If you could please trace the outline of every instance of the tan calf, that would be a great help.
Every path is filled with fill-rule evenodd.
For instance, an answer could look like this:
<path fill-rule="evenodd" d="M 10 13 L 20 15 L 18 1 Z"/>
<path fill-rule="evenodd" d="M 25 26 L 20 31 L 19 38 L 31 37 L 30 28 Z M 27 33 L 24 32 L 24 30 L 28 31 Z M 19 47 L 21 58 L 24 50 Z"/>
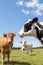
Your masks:
<path fill-rule="evenodd" d="M 13 33 L 9 32 L 11 33 L 3 34 L 3 37 L 0 38 L 0 50 L 2 54 L 2 65 L 4 65 L 4 62 L 5 56 L 6 54 L 8 58 L 8 62 L 9 64 L 9 60 L 11 49 L 13 45 L 13 40 L 16 35 L 17 34 Z"/>

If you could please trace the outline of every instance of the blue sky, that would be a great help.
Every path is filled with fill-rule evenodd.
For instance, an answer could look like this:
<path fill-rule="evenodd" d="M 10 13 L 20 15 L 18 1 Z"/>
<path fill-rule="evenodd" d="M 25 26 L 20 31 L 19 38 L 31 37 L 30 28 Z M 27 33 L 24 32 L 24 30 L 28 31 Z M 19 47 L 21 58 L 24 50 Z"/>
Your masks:
<path fill-rule="evenodd" d="M 43 0 L 0 0 L 0 37 L 1 37 L 3 33 L 12 32 L 16 32 L 18 35 L 18 33 L 23 26 L 25 22 L 26 23 L 27 20 L 31 18 L 37 17 L 40 19 L 37 21 L 42 22 L 43 22 Z M 28 37 L 22 38 L 22 39 L 17 35 L 14 39 L 14 45 L 12 46 L 19 47 L 21 46 L 20 41 L 23 40 L 29 41 L 31 44 L 32 42 L 34 46 L 40 46 L 41 45 L 37 39 Z"/>

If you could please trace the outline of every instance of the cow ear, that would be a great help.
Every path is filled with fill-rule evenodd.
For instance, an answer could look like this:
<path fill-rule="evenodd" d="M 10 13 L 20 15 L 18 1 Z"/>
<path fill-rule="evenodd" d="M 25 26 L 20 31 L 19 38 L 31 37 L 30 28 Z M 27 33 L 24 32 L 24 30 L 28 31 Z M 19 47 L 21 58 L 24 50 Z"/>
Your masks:
<path fill-rule="evenodd" d="M 38 18 L 36 17 L 34 18 L 33 18 L 32 22 L 35 23 L 36 22 L 37 24 Z"/>
<path fill-rule="evenodd" d="M 3 34 L 3 37 L 7 37 L 7 34 Z"/>

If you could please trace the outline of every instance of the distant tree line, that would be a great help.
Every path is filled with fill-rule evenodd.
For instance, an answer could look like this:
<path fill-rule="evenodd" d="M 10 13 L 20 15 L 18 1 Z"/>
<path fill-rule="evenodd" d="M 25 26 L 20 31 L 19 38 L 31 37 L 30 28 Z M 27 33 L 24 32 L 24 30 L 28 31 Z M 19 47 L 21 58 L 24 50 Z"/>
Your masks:
<path fill-rule="evenodd" d="M 41 47 L 35 47 L 32 49 L 42 49 L 43 47 L 43 46 L 39 46 Z M 21 49 L 21 47 L 15 47 L 11 48 L 16 50 L 17 49 Z"/>

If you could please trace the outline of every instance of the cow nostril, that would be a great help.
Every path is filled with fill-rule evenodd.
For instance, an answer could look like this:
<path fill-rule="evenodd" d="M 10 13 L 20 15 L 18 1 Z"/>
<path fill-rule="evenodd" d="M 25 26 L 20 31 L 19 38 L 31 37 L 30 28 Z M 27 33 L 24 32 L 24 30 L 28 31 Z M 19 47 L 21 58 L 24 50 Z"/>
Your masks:
<path fill-rule="evenodd" d="M 23 37 L 21 36 L 20 36 L 21 38 Z"/>

